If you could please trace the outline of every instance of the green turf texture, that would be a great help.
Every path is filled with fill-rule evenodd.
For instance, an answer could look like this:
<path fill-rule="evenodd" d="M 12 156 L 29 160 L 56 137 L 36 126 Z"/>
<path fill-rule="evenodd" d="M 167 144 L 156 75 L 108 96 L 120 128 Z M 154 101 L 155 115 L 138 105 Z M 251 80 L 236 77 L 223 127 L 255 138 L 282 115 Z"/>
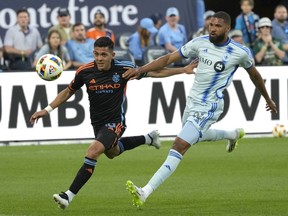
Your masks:
<path fill-rule="evenodd" d="M 159 151 L 152 147 L 142 146 L 134 150 L 125 153 L 119 157 L 112 160 L 108 159 L 103 155 L 98 162 L 93 176 L 74 199 L 66 210 L 59 209 L 52 199 L 52 194 L 66 191 L 83 162 L 83 157 L 89 144 L 56 145 L 44 146 L 16 146 L 0 147 L 0 216 L 8 215 L 15 216 L 25 215 L 42 216 L 60 215 L 71 216 L 110 215 L 137 216 L 148 215 L 183 216 L 188 215 L 205 216 L 209 215 L 222 216 L 261 216 L 288 215 L 288 138 L 243 138 L 235 152 L 226 153 L 226 141 L 199 143 L 189 149 L 174 174 L 151 195 L 140 210 L 131 205 L 131 198 L 125 187 L 126 180 L 132 180 L 137 186 L 143 186 L 164 161 L 171 146 L 171 142 L 162 142 L 162 147 Z"/>

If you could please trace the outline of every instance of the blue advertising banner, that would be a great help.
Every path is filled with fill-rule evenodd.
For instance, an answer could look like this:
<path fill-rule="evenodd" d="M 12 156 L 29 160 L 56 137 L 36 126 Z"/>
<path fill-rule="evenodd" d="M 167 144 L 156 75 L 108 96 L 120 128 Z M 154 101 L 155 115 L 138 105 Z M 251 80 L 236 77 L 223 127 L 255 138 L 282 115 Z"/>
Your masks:
<path fill-rule="evenodd" d="M 139 0 L 123 0 L 119 1 L 103 0 L 51 0 L 48 2 L 44 0 L 40 0 L 36 1 L 32 0 L 23 1 L 17 0 L 13 1 L 9 0 L 0 0 L 0 36 L 3 39 L 7 29 L 16 24 L 16 11 L 23 7 L 27 8 L 30 14 L 30 25 L 37 27 L 41 34 L 43 35 L 47 34 L 47 30 L 53 25 L 57 24 L 57 11 L 59 7 L 67 7 L 71 14 L 71 23 L 82 22 L 87 28 L 93 26 L 93 18 L 96 11 L 101 10 L 105 15 L 107 23 L 107 27 L 113 30 L 116 36 L 119 33 L 127 31 L 130 32 L 135 32 L 139 20 L 145 17 L 148 17 L 157 12 L 163 14 L 163 20 L 165 23 L 165 12 L 168 7 L 177 7 L 180 13 L 180 23 L 186 26 L 187 34 L 193 31 L 197 31 L 198 27 L 203 26 L 204 0 L 147 0 L 143 1 Z"/>

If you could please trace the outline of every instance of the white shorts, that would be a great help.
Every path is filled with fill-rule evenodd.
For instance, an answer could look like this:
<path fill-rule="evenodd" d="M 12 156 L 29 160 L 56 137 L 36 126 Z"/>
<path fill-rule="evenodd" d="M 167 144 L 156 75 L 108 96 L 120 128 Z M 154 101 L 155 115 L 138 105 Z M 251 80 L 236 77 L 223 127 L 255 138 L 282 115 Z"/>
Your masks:
<path fill-rule="evenodd" d="M 200 132 L 200 136 L 210 128 L 210 126 L 216 122 L 222 113 L 224 108 L 224 100 L 222 99 L 218 100 L 215 102 L 206 103 L 202 103 L 197 101 L 193 101 L 192 97 L 188 97 L 182 120 L 182 125 L 184 126 L 187 121 L 188 121 L 192 122 L 196 129 Z"/>

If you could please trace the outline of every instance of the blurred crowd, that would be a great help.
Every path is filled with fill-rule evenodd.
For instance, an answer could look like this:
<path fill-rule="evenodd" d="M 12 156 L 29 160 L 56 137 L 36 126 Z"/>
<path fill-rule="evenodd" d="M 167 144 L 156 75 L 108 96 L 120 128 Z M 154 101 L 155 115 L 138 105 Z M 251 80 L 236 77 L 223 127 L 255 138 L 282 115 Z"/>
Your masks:
<path fill-rule="evenodd" d="M 111 29 L 106 28 L 106 22 L 105 15 L 99 9 L 94 15 L 93 27 L 86 29 L 83 23 L 71 23 L 70 11 L 66 8 L 59 8 L 57 16 L 58 23 L 50 28 L 46 35 L 40 35 L 38 29 L 33 27 L 29 26 L 29 12 L 24 8 L 17 11 L 17 24 L 7 30 L 2 41 L 0 36 L 0 71 L 30 71 L 34 69 L 39 58 L 43 55 L 49 53 L 59 56 L 63 60 L 64 66 L 64 70 L 73 70 L 86 63 L 93 61 L 94 57 L 92 52 L 95 39 L 104 36 L 110 37 L 115 44 L 116 59 L 133 61 L 140 66 L 160 56 L 177 50 L 188 41 L 208 34 L 209 28 L 209 21 L 215 12 L 211 10 L 206 11 L 203 17 L 204 25 L 195 32 L 186 32 L 185 26 L 180 24 L 181 12 L 175 7 L 168 7 L 165 14 L 156 13 L 141 19 L 140 20 L 134 32 L 125 32 L 115 35 Z M 274 18 L 263 17 L 253 12 L 254 4 L 254 0 L 240 0 L 239 5 L 241 9 L 241 13 L 236 17 L 235 23 L 229 35 L 232 40 L 240 45 L 244 45 L 250 48 L 251 52 L 254 57 L 256 65 L 271 66 L 288 64 L 288 33 L 287 8 L 283 5 L 277 5 L 274 9 Z M 177 65 L 184 65 L 189 62 L 183 61 Z"/>

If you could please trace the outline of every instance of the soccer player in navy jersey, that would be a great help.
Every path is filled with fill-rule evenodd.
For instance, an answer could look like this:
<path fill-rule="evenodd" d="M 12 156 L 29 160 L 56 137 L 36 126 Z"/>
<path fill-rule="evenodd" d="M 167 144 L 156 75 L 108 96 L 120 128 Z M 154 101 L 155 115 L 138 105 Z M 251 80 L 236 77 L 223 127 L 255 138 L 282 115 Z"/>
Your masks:
<path fill-rule="evenodd" d="M 126 184 L 128 190 L 132 196 L 134 205 L 140 207 L 145 202 L 149 195 L 159 187 L 176 169 L 186 151 L 193 145 L 201 141 L 211 141 L 215 140 L 228 139 L 228 143 L 226 149 L 229 152 L 233 151 L 238 142 L 245 134 L 243 129 L 237 129 L 230 131 L 210 129 L 210 126 L 215 123 L 223 111 L 224 106 L 223 91 L 229 86 L 232 81 L 233 76 L 239 66 L 242 66 L 248 73 L 252 82 L 262 95 L 266 102 L 266 110 L 272 112 L 277 112 L 276 106 L 272 99 L 268 95 L 264 82 L 260 74 L 254 65 L 252 56 L 250 50 L 246 47 L 230 39 L 228 36 L 230 30 L 231 20 L 230 15 L 225 12 L 217 12 L 212 17 L 209 26 L 209 35 L 201 36 L 192 40 L 174 52 L 161 57 L 141 67 L 135 69 L 133 68 L 126 71 L 123 76 L 126 78 L 133 79 L 148 71 L 154 71 L 164 67 L 183 58 L 195 57 L 199 57 L 199 62 L 195 76 L 194 82 L 186 101 L 186 105 L 182 120 L 183 127 L 174 142 L 169 152 L 166 160 L 146 185 L 142 188 L 136 186 L 132 181 L 128 180 Z"/>
<path fill-rule="evenodd" d="M 127 68 L 136 67 L 132 62 L 126 61 L 119 61 L 114 58 L 114 42 L 108 37 L 101 37 L 95 41 L 93 50 L 95 60 L 78 68 L 75 77 L 68 86 L 67 88 L 60 92 L 52 102 L 44 109 L 33 114 L 30 119 L 31 125 L 38 121 L 38 119 L 47 115 L 53 110 L 69 99 L 74 93 L 84 85 L 86 86 L 90 104 L 90 116 L 95 135 L 95 139 L 88 148 L 83 164 L 72 183 L 67 191 L 59 194 L 54 194 L 53 197 L 58 206 L 63 209 L 67 208 L 73 198 L 89 179 L 92 175 L 100 155 L 104 153 L 107 157 L 111 159 L 119 155 L 125 151 L 130 150 L 144 144 L 152 145 L 158 149 L 161 145 L 159 139 L 159 132 L 155 130 L 145 135 L 129 137 L 121 137 L 124 132 L 126 127 L 125 122 L 125 115 L 123 106 L 125 99 L 125 91 L 128 80 L 122 77 Z M 193 70 L 199 62 L 195 61 L 183 68 L 164 68 L 158 71 L 150 71 L 139 78 L 146 76 L 155 77 L 164 77 L 182 73 L 193 73 Z"/>

